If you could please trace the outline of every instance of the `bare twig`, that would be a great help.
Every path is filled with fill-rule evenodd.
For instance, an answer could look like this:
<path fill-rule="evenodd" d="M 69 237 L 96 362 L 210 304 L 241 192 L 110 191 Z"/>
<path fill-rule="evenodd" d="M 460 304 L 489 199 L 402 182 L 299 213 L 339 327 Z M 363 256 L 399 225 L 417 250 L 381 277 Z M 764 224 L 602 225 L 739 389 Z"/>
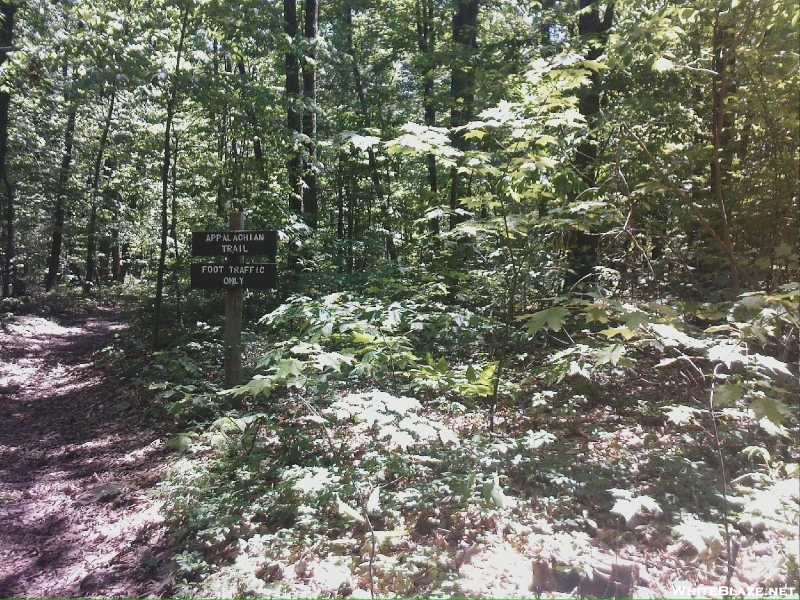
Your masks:
<path fill-rule="evenodd" d="M 325 419 L 318 412 L 305 398 L 301 396 L 300 398 L 302 403 L 319 419 L 319 422 L 325 434 L 331 451 L 335 456 L 338 452 L 334 444 L 333 439 L 328 428 L 325 423 L 326 423 Z"/>
<path fill-rule="evenodd" d="M 723 454 L 717 424 L 717 419 L 714 410 L 714 393 L 716 386 L 716 379 L 718 374 L 718 370 L 724 363 L 718 363 L 714 369 L 714 375 L 708 400 L 713 429 L 713 438 L 718 457 L 722 482 L 723 508 L 723 521 L 725 533 L 727 569 L 726 580 L 726 587 L 730 587 L 732 577 L 735 564 L 736 557 L 732 550 L 732 540 L 730 531 L 728 514 L 729 508 L 727 486 L 727 476 L 725 462 Z"/>

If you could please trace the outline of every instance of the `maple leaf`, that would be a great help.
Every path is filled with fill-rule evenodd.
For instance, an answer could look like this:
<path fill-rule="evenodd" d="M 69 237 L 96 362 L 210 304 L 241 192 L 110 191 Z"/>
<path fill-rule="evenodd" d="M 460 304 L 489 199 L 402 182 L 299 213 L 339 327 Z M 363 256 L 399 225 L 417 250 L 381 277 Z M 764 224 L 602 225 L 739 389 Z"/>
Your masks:
<path fill-rule="evenodd" d="M 626 340 L 631 339 L 635 334 L 632 330 L 624 326 L 619 326 L 621 327 L 608 328 L 599 332 L 608 338 L 612 338 L 616 335 L 620 335 L 622 337 Z"/>
<path fill-rule="evenodd" d="M 625 347 L 621 344 L 614 344 L 605 347 L 598 352 L 596 356 L 595 366 L 598 366 L 609 363 L 616 366 L 622 356 L 625 352 Z"/>
<path fill-rule="evenodd" d="M 530 315 L 527 325 L 528 332 L 533 334 L 546 327 L 554 331 L 560 330 L 566 322 L 566 317 L 570 314 L 568 310 L 560 306 L 556 306 Z"/>
<path fill-rule="evenodd" d="M 587 324 L 596 321 L 602 323 L 608 323 L 608 318 L 606 310 L 596 305 L 591 305 L 586 308 L 584 312 L 585 320 Z"/>

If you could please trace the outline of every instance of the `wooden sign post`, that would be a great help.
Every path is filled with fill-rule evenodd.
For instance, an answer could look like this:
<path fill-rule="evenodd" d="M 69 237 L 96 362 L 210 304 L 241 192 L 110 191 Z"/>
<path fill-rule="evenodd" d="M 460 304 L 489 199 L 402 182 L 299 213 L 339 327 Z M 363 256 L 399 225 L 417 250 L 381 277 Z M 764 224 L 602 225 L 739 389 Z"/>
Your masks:
<path fill-rule="evenodd" d="M 240 385 L 242 377 L 242 343 L 241 339 L 243 292 L 244 288 L 267 289 L 274 288 L 278 280 L 276 263 L 244 264 L 244 257 L 248 255 L 266 255 L 274 259 L 277 253 L 277 231 L 244 230 L 244 216 L 240 211 L 229 215 L 229 230 L 221 232 L 192 232 L 192 256 L 227 256 L 227 264 L 191 264 L 191 288 L 196 289 L 226 289 L 224 337 L 224 381 L 226 388 Z"/>
<path fill-rule="evenodd" d="M 242 354 L 241 333 L 242 319 L 243 289 L 228 287 L 226 291 L 224 338 L 224 384 L 227 389 L 241 384 Z M 244 215 L 240 212 L 234 212 L 229 215 L 229 229 L 233 231 L 244 229 Z M 228 265 L 241 265 L 244 261 L 242 255 L 232 255 L 228 257 Z"/>

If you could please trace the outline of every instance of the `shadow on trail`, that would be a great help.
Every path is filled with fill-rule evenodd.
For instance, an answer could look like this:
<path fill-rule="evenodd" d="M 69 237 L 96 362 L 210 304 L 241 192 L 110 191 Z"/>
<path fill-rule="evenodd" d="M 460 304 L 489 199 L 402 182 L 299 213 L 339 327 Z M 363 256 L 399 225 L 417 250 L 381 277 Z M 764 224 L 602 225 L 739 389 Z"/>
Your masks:
<path fill-rule="evenodd" d="M 100 353 L 125 326 L 124 316 L 111 312 L 53 321 L 39 317 L 21 316 L 4 323 L 0 331 L 0 597 L 130 596 L 159 595 L 159 582 L 148 580 L 141 564 L 151 564 L 162 534 L 157 504 L 143 492 L 157 481 L 164 467 L 163 444 L 135 409 L 137 399 L 124 387 L 123 374 Z"/>

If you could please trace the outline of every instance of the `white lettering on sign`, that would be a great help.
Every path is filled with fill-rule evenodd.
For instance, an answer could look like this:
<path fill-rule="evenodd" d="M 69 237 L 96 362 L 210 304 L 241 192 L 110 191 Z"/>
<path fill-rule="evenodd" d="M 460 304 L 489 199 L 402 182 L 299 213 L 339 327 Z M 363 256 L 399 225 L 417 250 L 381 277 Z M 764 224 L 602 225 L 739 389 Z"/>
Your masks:
<path fill-rule="evenodd" d="M 206 242 L 212 242 L 221 240 L 222 236 L 220 234 L 212 233 L 211 233 L 206 235 Z"/>
<path fill-rule="evenodd" d="M 263 233 L 241 232 L 237 233 L 234 233 L 230 241 L 237 242 L 260 241 L 264 241 L 265 237 Z"/>
<path fill-rule="evenodd" d="M 223 285 L 228 286 L 235 286 L 242 285 L 244 281 L 244 277 L 223 277 Z"/>
<path fill-rule="evenodd" d="M 262 265 L 233 265 L 229 267 L 229 272 L 235 275 L 240 275 L 255 274 L 257 275 L 266 273 L 266 267 Z"/>
<path fill-rule="evenodd" d="M 203 265 L 201 271 L 203 273 L 219 274 L 222 273 L 225 267 L 222 265 Z"/>
<path fill-rule="evenodd" d="M 241 254 L 248 254 L 247 246 L 242 244 L 238 245 L 230 244 L 222 244 L 221 247 L 224 254 L 230 253 Z"/>

